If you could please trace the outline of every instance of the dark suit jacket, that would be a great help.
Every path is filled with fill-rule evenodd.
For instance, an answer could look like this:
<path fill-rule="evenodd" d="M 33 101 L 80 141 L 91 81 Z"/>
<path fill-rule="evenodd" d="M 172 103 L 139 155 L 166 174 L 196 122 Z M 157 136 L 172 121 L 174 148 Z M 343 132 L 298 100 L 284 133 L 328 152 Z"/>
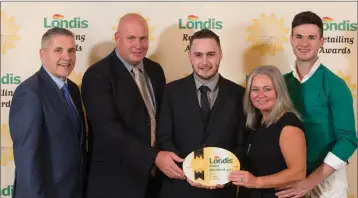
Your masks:
<path fill-rule="evenodd" d="M 85 126 L 83 117 L 82 104 L 79 90 L 76 84 L 68 79 L 68 85 L 72 99 L 79 113 L 79 122 L 81 122 L 81 131 L 77 130 L 70 116 L 67 104 L 61 91 L 45 70 L 42 67 L 39 71 L 19 85 L 15 91 L 12 101 L 9 120 L 11 137 L 13 141 L 13 146 L 16 170 L 15 170 L 14 198 L 78 198 L 83 197 L 85 165 L 86 161 L 85 156 L 85 146 L 84 142 Z"/>
<path fill-rule="evenodd" d="M 89 148 L 91 159 L 87 194 L 89 198 L 116 198 L 120 197 L 137 198 L 144 198 L 145 190 L 155 158 L 158 152 L 157 149 L 150 147 L 150 118 L 139 90 L 133 78 L 127 69 L 114 52 L 89 68 L 84 75 L 82 85 L 83 101 L 85 106 L 89 127 Z M 146 58 L 143 61 L 145 70 L 149 77 L 153 87 L 156 101 L 157 103 L 156 107 L 159 107 L 162 93 L 165 83 L 164 73 L 160 65 Z"/>
<path fill-rule="evenodd" d="M 219 147 L 232 151 L 241 161 L 245 153 L 244 148 L 246 140 L 246 133 L 244 129 L 243 118 L 243 100 L 244 88 L 220 76 L 219 81 L 219 92 L 211 112 L 210 119 L 205 131 L 201 118 L 200 107 L 196 91 L 196 87 L 193 74 L 187 77 L 170 83 L 166 86 L 162 102 L 157 138 L 158 148 L 176 153 L 180 157 L 185 158 L 188 154 L 197 149 L 210 146 Z M 192 187 L 187 181 L 165 178 L 163 182 L 161 193 L 161 198 L 187 198 L 191 197 L 220 198 L 224 197 L 228 198 L 236 196 L 236 187 L 230 184 L 222 189 L 210 190 Z"/>

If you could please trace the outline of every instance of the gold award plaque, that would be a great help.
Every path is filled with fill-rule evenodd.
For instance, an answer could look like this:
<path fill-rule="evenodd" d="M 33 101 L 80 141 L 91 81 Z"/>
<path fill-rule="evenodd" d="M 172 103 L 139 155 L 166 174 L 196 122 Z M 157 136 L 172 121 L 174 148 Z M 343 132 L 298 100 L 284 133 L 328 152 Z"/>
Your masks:
<path fill-rule="evenodd" d="M 185 159 L 183 163 L 183 170 L 187 178 L 197 183 L 207 186 L 214 186 L 218 184 L 225 184 L 229 182 L 228 177 L 231 172 L 236 170 L 240 170 L 240 162 L 238 158 L 234 154 L 227 150 L 221 148 L 215 147 L 206 147 L 194 151 L 189 154 Z"/>

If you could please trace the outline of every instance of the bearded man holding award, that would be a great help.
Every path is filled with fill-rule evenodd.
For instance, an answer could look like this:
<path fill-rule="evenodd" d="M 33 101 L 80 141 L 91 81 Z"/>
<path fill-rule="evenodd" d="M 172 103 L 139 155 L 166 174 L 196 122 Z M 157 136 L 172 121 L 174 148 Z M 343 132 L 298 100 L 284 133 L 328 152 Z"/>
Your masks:
<path fill-rule="evenodd" d="M 244 88 L 222 77 L 218 72 L 219 66 L 222 59 L 222 52 L 219 37 L 209 29 L 201 29 L 191 37 L 188 54 L 193 70 L 193 74 L 181 79 L 172 82 L 166 85 L 160 111 L 157 135 L 157 147 L 162 150 L 173 152 L 185 160 L 183 165 L 178 163 L 181 159 L 170 169 L 162 170 L 167 176 L 164 180 L 160 194 L 160 198 L 205 198 L 235 198 L 237 190 L 236 186 L 228 183 L 228 170 L 233 169 L 239 169 L 245 154 L 246 133 L 243 115 L 243 102 Z M 187 180 L 176 179 L 175 175 L 183 175 L 184 171 L 187 177 Z M 183 168 L 183 172 L 178 173 L 178 167 Z M 219 164 L 225 164 L 224 168 Z M 227 166 L 231 163 L 233 167 Z"/>

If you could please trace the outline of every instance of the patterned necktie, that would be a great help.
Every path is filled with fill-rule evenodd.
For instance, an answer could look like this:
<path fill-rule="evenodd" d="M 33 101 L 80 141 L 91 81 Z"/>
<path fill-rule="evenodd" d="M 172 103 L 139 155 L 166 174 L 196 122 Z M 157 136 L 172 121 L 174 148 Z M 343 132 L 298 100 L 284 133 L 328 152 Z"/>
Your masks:
<path fill-rule="evenodd" d="M 150 99 L 150 95 L 149 91 L 148 86 L 144 77 L 143 73 L 137 67 L 133 67 L 134 78 L 137 85 L 141 94 L 148 112 L 150 117 L 151 127 L 151 146 L 154 147 L 155 143 L 155 136 L 156 124 L 155 113 L 155 109 Z"/>
<path fill-rule="evenodd" d="M 63 94 L 68 107 L 68 109 L 70 114 L 69 115 L 73 122 L 75 126 L 78 131 L 80 130 L 80 124 L 79 126 L 78 116 L 74 105 L 71 99 L 68 87 L 66 86 L 69 86 L 65 83 L 61 89 L 61 90 Z"/>
<path fill-rule="evenodd" d="M 200 87 L 199 90 L 201 93 L 201 113 L 204 126 L 205 128 L 207 124 L 209 119 L 210 113 L 210 106 L 209 101 L 207 96 L 207 92 L 210 90 L 206 85 L 205 87 L 204 85 Z"/>

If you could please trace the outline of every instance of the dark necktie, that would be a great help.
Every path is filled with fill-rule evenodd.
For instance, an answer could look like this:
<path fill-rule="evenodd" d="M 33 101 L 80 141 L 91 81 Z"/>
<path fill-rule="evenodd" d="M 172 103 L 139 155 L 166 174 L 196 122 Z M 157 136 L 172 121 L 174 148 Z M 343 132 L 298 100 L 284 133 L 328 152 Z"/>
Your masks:
<path fill-rule="evenodd" d="M 79 124 L 78 117 L 74 104 L 72 102 L 67 84 L 64 84 L 61 90 L 63 94 L 68 107 L 70 117 L 72 120 L 75 126 L 78 131 L 80 130 L 80 126 Z"/>
<path fill-rule="evenodd" d="M 202 120 L 205 128 L 208 122 L 210 114 L 210 106 L 209 101 L 207 95 L 207 93 L 210 89 L 206 86 L 202 85 L 199 89 L 201 93 L 201 112 Z"/>

